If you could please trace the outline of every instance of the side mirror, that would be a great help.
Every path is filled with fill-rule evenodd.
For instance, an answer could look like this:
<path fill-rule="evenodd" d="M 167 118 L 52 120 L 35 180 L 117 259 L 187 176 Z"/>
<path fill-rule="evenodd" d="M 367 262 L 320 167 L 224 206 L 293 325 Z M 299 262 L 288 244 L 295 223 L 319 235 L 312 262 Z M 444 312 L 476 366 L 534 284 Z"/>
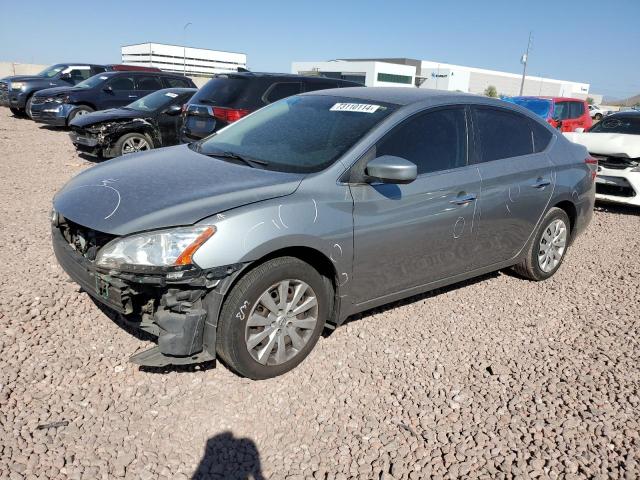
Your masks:
<path fill-rule="evenodd" d="M 71 81 L 72 79 L 70 73 L 62 73 L 59 78 L 62 80 L 67 81 Z"/>
<path fill-rule="evenodd" d="M 102 91 L 109 93 L 113 93 L 113 91 L 112 87 L 107 85 L 108 86 L 103 87 Z"/>
<path fill-rule="evenodd" d="M 170 106 L 163 112 L 166 114 L 172 116 L 178 115 L 180 114 L 182 110 L 182 106 L 180 105 L 175 104 Z"/>
<path fill-rule="evenodd" d="M 389 155 L 385 155 L 376 158 L 368 163 L 365 172 L 369 181 L 379 181 L 385 183 L 407 184 L 415 180 L 417 176 L 417 166 L 413 163 L 403 158 Z"/>

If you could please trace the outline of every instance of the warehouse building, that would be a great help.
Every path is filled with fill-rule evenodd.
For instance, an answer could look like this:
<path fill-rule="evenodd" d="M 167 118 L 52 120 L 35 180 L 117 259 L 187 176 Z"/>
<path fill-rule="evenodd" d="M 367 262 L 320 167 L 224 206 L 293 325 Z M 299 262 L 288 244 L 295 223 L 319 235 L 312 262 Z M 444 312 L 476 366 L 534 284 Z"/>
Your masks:
<path fill-rule="evenodd" d="M 371 58 L 367 59 L 346 59 L 327 62 L 293 62 L 292 73 L 312 73 L 329 76 L 352 75 L 357 70 L 367 86 L 382 86 L 378 80 L 378 72 L 384 71 L 392 66 L 402 67 L 403 82 L 410 77 L 414 80 L 408 85 L 418 87 L 481 94 L 490 86 L 494 86 L 499 95 L 512 96 L 520 94 L 521 74 L 498 71 L 431 61 L 405 58 Z M 540 77 L 527 75 L 523 91 L 523 95 L 542 96 L 554 96 L 575 97 L 585 99 L 591 95 L 597 103 L 602 100 L 600 95 L 592 95 L 589 91 L 590 85 L 586 83 Z"/>
<path fill-rule="evenodd" d="M 335 60 L 337 61 L 313 62 L 293 62 L 291 72 L 295 74 L 308 75 L 316 75 L 359 82 L 368 87 L 379 86 L 414 87 L 416 70 L 413 66 L 373 60 L 359 61 L 351 61 Z"/>
<path fill-rule="evenodd" d="M 210 77 L 216 74 L 234 72 L 240 69 L 246 69 L 247 58 L 246 54 L 156 43 L 144 43 L 140 44 L 121 46 L 122 64 L 155 67 L 168 72 L 182 73 L 188 76 Z"/>

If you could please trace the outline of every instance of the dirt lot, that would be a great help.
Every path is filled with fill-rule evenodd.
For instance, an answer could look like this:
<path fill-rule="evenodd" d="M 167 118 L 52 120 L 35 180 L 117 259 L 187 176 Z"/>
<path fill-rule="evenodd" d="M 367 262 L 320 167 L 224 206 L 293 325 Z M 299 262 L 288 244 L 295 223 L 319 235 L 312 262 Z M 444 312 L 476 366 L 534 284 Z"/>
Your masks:
<path fill-rule="evenodd" d="M 599 208 L 588 232 L 575 243 L 558 274 L 546 283 L 531 283 L 502 272 L 370 312 L 352 321 L 320 341 L 311 356 L 295 371 L 274 380 L 254 382 L 236 377 L 221 366 L 144 371 L 126 361 L 130 355 L 151 345 L 147 338 L 136 337 L 108 317 L 58 268 L 50 246 L 48 215 L 53 194 L 72 176 L 92 163 L 77 157 L 64 131 L 41 128 L 0 108 L 0 478 L 206 478 L 271 478 L 370 479 L 444 477 L 638 478 L 640 474 L 640 212 L 618 208 Z"/>

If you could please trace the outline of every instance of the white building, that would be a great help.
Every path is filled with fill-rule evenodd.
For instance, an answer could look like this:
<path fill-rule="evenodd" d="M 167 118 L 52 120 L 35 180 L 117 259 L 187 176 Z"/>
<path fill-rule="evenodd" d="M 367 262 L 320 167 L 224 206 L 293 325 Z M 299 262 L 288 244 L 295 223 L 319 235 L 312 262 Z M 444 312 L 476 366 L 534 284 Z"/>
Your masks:
<path fill-rule="evenodd" d="M 246 69 L 247 59 L 246 54 L 188 47 L 155 43 L 144 43 L 140 44 L 121 46 L 122 64 L 155 67 L 168 72 L 184 73 L 188 76 L 205 76 L 209 78 L 212 74 L 234 72 L 241 68 Z"/>
<path fill-rule="evenodd" d="M 291 73 L 305 75 L 316 75 L 359 82 L 368 87 L 379 86 L 396 86 L 413 87 L 415 83 L 415 67 L 379 61 L 353 61 L 336 60 L 320 62 L 292 62 Z"/>
<path fill-rule="evenodd" d="M 348 59 L 325 62 L 293 62 L 292 73 L 317 74 L 339 78 L 355 79 L 362 82 L 367 86 L 399 86 L 400 84 L 393 81 L 381 81 L 380 72 L 383 80 L 402 78 L 402 85 L 479 94 L 483 94 L 487 87 L 494 86 L 499 95 L 514 96 L 520 94 L 521 74 L 497 71 L 430 61 L 404 58 L 371 58 L 369 59 Z M 602 96 L 589 94 L 590 85 L 585 83 L 526 75 L 523 95 L 540 96 L 557 96 L 585 98 L 592 96 L 597 103 Z M 386 72 L 393 73 L 402 77 L 387 77 Z M 407 81 L 410 76 L 412 81 Z"/>

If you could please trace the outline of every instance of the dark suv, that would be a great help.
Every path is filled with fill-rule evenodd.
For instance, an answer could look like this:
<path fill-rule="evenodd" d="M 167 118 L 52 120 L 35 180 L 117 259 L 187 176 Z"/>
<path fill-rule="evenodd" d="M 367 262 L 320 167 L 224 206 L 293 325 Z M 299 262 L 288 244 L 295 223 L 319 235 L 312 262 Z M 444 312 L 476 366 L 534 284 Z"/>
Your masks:
<path fill-rule="evenodd" d="M 197 88 L 192 80 L 179 74 L 131 71 L 113 71 L 96 75 L 70 88 L 63 87 L 46 89 L 35 94 L 30 106 L 31 117 L 38 122 L 56 126 L 65 126 L 77 116 L 99 110 L 122 107 L 155 91 L 166 88 Z"/>
<path fill-rule="evenodd" d="M 14 115 L 21 115 L 28 109 L 32 95 L 37 91 L 53 87 L 64 86 L 68 87 L 73 86 L 97 74 L 107 71 L 109 67 L 105 65 L 98 65 L 83 63 L 61 63 L 49 67 L 36 75 L 22 75 L 5 77 L 0 80 L 0 106 L 8 106 Z"/>
<path fill-rule="evenodd" d="M 182 143 L 187 143 L 201 139 L 254 111 L 273 102 L 300 93 L 335 88 L 363 86 L 357 83 L 345 80 L 287 74 L 281 74 L 246 72 L 217 75 L 204 85 L 192 98 L 183 111 Z"/>

